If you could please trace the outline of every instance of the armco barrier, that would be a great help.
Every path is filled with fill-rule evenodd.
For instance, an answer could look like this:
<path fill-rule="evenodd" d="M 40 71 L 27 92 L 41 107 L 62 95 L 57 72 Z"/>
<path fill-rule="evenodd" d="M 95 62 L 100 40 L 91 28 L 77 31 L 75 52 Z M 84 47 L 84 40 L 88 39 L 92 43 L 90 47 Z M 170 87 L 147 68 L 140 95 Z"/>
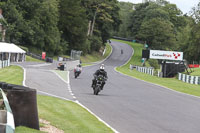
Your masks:
<path fill-rule="evenodd" d="M 149 67 L 151 68 L 148 67 L 144 67 L 136 66 L 136 70 L 140 72 L 142 72 L 153 76 L 154 74 L 154 68 Z"/>
<path fill-rule="evenodd" d="M 14 119 L 13 116 L 12 111 L 9 104 L 8 100 L 3 90 L 0 88 L 1 94 L 2 94 L 4 103 L 6 110 L 0 110 L 0 133 L 14 133 L 15 129 Z"/>
<path fill-rule="evenodd" d="M 196 84 L 196 85 L 200 84 L 200 77 L 198 76 L 192 76 L 180 73 L 178 73 L 178 79 L 183 81 L 184 82 L 192 84 Z"/>

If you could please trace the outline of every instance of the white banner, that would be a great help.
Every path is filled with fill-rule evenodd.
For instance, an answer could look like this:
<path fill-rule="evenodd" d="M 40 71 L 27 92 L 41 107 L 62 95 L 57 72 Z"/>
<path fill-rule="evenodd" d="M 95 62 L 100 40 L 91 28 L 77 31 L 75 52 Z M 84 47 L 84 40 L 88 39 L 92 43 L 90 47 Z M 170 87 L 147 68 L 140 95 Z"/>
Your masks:
<path fill-rule="evenodd" d="M 183 60 L 183 52 L 170 51 L 166 51 L 154 50 L 150 50 L 150 54 L 149 58 L 154 59 L 158 59 L 173 60 Z"/>

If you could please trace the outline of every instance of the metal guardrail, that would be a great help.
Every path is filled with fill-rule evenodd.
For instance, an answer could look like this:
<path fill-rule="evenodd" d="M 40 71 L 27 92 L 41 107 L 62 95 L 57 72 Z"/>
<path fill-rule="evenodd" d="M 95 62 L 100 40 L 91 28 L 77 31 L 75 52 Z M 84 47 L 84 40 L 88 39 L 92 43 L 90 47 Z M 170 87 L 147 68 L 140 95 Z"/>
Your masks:
<path fill-rule="evenodd" d="M 200 77 L 198 76 L 192 76 L 180 73 L 178 73 L 178 79 L 183 81 L 184 82 L 192 84 L 196 84 L 196 85 L 200 84 Z"/>
<path fill-rule="evenodd" d="M 6 123 L 0 123 L 0 129 L 1 127 L 0 131 L 3 131 L 5 133 L 14 133 L 15 129 L 14 119 L 13 114 L 11 109 L 7 98 L 3 90 L 0 88 L 1 93 L 3 97 L 3 99 L 6 109 L 6 115 L 1 115 L 5 117 L 6 117 L 7 121 L 6 119 Z M 1 113 L 3 113 L 2 111 Z"/>
<path fill-rule="evenodd" d="M 136 70 L 140 72 L 142 72 L 146 74 L 152 75 L 153 77 L 154 73 L 154 68 L 144 67 L 142 67 L 136 66 Z"/>

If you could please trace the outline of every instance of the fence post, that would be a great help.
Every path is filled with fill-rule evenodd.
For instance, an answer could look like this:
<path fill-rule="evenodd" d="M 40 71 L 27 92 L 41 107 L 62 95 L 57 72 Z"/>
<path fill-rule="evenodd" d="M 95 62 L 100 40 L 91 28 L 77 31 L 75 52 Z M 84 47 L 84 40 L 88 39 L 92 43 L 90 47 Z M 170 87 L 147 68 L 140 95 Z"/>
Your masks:
<path fill-rule="evenodd" d="M 187 81 L 184 79 L 186 79 L 186 75 L 185 74 L 181 75 L 183 76 L 182 79 L 183 82 Z"/>
<path fill-rule="evenodd" d="M 191 76 L 190 83 L 193 84 L 194 84 L 194 76 Z"/>
<path fill-rule="evenodd" d="M 186 83 L 190 82 L 189 81 L 189 75 L 186 75 Z"/>
<path fill-rule="evenodd" d="M 180 73 L 178 73 L 178 79 L 181 80 L 181 78 L 182 74 Z"/>

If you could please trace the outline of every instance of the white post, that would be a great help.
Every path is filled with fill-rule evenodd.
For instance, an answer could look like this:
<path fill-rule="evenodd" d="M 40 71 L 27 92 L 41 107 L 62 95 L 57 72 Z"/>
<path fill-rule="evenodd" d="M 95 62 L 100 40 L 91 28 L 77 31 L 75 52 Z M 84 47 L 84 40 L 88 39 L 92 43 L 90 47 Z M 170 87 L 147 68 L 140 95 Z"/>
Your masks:
<path fill-rule="evenodd" d="M 198 76 L 195 76 L 195 84 L 198 85 Z"/>
<path fill-rule="evenodd" d="M 178 73 L 178 79 L 181 80 L 181 73 Z"/>
<path fill-rule="evenodd" d="M 190 83 L 193 84 L 194 84 L 194 76 L 191 76 Z"/>
<path fill-rule="evenodd" d="M 185 79 L 186 75 L 185 74 L 181 75 L 183 76 L 182 79 L 183 82 L 185 82 Z"/>
<path fill-rule="evenodd" d="M 26 54 L 24 52 L 23 57 L 23 61 L 26 61 Z"/>
<path fill-rule="evenodd" d="M 189 75 L 186 75 L 186 83 L 189 83 Z"/>
<path fill-rule="evenodd" d="M 17 58 L 16 62 L 19 62 L 19 53 L 17 53 Z"/>

